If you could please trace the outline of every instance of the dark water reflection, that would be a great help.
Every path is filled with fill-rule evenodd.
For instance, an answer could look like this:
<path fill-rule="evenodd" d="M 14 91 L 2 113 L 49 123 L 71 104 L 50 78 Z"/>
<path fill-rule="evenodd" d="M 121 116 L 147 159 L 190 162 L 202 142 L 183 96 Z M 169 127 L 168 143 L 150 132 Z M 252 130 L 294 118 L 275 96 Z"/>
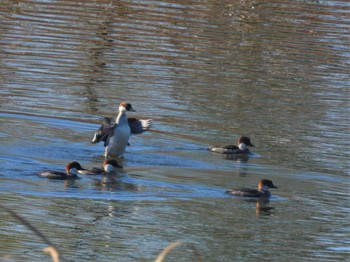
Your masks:
<path fill-rule="evenodd" d="M 253 261 L 265 258 L 276 261 L 303 260 L 327 261 L 344 260 L 349 256 L 349 138 L 349 16 L 350 8 L 346 1 L 131 1 L 4 1 L 0 3 L 0 134 L 1 148 L 0 195 L 1 203 L 23 215 L 54 242 L 68 261 L 119 261 L 152 260 L 168 244 L 179 239 L 185 242 L 184 246 L 173 251 L 169 257 L 170 261 L 189 261 L 197 259 L 192 246 L 208 261 L 248 260 Z M 101 165 L 103 146 L 92 146 L 89 142 L 102 116 L 115 116 L 118 103 L 123 100 L 131 102 L 137 111 L 132 116 L 154 119 L 154 131 L 132 138 L 122 163 L 125 168 L 124 175 L 112 183 L 105 183 L 102 177 L 85 177 L 73 182 L 42 180 L 34 174 L 44 169 L 62 169 L 68 161 L 77 160 L 87 167 Z M 41 260 L 46 256 L 42 251 L 44 244 L 22 225 L 2 210 L 0 259 Z M 278 187 L 269 202 L 249 201 L 226 196 L 223 192 L 230 187 L 255 186 L 261 177 L 271 178 Z M 249 135 L 255 144 L 253 156 L 247 159 L 232 158 L 207 152 L 206 145 L 233 143 L 239 135 Z"/>

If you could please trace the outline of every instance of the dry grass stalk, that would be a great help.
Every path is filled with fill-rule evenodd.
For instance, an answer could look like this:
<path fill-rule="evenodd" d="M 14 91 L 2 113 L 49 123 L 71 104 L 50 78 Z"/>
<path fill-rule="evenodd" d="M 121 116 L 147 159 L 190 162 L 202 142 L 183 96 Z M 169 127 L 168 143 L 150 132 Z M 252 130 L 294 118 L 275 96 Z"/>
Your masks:
<path fill-rule="evenodd" d="M 156 262 L 162 262 L 165 258 L 168 253 L 175 248 L 184 243 L 180 241 L 176 241 L 170 244 L 165 248 L 163 250 L 158 256 L 155 261 Z M 204 260 L 202 258 L 199 254 L 199 253 L 196 248 L 192 245 L 191 244 L 191 248 L 194 254 L 198 257 L 198 261 L 200 262 Z"/>
<path fill-rule="evenodd" d="M 53 262 L 60 262 L 59 258 L 59 254 L 57 250 L 54 247 L 50 246 L 48 247 L 47 247 L 43 249 L 44 251 L 45 252 L 50 254 L 52 258 Z"/>
<path fill-rule="evenodd" d="M 181 241 L 178 241 L 174 242 L 170 244 L 165 248 L 162 251 L 158 256 L 155 261 L 156 262 L 162 262 L 168 253 L 173 249 L 182 244 L 182 242 Z"/>
<path fill-rule="evenodd" d="M 44 235 L 36 228 L 32 225 L 26 220 L 22 217 L 10 209 L 0 204 L 0 207 L 7 212 L 16 219 L 26 226 L 32 231 L 46 243 L 50 247 L 47 247 L 43 250 L 46 252 L 50 253 L 51 256 L 53 260 L 53 262 L 59 262 L 59 254 L 54 244 Z"/>

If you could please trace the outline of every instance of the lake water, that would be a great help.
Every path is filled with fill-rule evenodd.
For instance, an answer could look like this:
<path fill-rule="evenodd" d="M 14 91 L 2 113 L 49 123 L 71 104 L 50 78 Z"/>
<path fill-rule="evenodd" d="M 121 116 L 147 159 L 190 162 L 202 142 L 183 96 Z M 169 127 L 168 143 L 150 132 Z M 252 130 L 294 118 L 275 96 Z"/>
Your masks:
<path fill-rule="evenodd" d="M 349 181 L 350 19 L 349 1 L 288 1 L 284 0 L 268 1 L 60 1 L 44 0 L 18 1 L 2 0 L 0 11 L 0 165 L 0 203 L 21 215 L 55 244 L 65 261 L 152 261 L 169 244 L 178 240 L 184 243 L 168 254 L 167 261 L 196 261 L 199 257 L 205 261 L 346 261 L 350 256 Z M 152 131 L 133 137 L 121 163 L 125 169 L 117 184 L 102 185 L 93 178 L 84 176 L 75 182 L 45 180 L 35 174 L 46 169 L 62 170 L 68 161 L 77 160 L 85 167 L 100 166 L 103 160 L 103 144 L 93 145 L 89 142 L 104 116 L 116 117 L 120 101 L 130 102 L 136 111 L 127 116 L 153 120 Z M 0 261 L 50 261 L 50 257 L 41 250 L 47 245 L 31 231 L 0 208 Z M 271 179 L 277 187 L 268 203 L 229 197 L 223 193 L 230 188 L 244 186 L 255 187 L 261 178 Z M 206 151 L 207 145 L 232 144 L 241 134 L 252 138 L 254 155 L 247 160 L 231 159 Z"/>

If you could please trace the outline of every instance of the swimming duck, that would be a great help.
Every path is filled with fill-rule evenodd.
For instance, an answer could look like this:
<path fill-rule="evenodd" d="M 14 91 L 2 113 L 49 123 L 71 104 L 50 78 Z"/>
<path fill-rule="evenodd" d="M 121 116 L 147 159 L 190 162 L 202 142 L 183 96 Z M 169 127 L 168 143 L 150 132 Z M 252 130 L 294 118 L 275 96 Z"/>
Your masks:
<path fill-rule="evenodd" d="M 253 198 L 268 198 L 272 195 L 271 194 L 268 190 L 270 188 L 277 188 L 275 189 L 279 188 L 275 186 L 271 180 L 265 179 L 261 179 L 258 185 L 258 190 L 254 189 L 246 188 L 242 188 L 234 189 L 226 191 L 227 194 L 237 196 Z"/>
<path fill-rule="evenodd" d="M 227 154 L 249 154 L 250 152 L 248 148 L 248 146 L 254 146 L 251 142 L 250 138 L 249 138 L 245 136 L 240 136 L 237 142 L 237 147 L 236 145 L 218 146 L 212 146 L 208 148 L 210 151 L 218 153 Z"/>
<path fill-rule="evenodd" d="M 124 168 L 118 164 L 116 160 L 112 159 L 110 160 L 105 160 L 103 166 L 105 174 L 106 173 L 115 173 L 117 170 L 117 168 Z"/>
<path fill-rule="evenodd" d="M 108 156 L 121 157 L 125 151 L 125 149 L 129 142 L 130 134 L 138 134 L 142 133 L 150 128 L 152 120 L 151 119 L 143 120 L 139 120 L 135 118 L 127 118 L 126 111 L 130 111 L 135 112 L 130 103 L 122 102 L 119 106 L 119 113 L 114 124 L 111 123 L 111 118 L 105 118 L 104 122 L 95 134 L 91 142 L 94 144 L 104 140 L 105 152 L 104 156 L 107 158 Z"/>
<path fill-rule="evenodd" d="M 103 163 L 103 168 L 94 167 L 90 169 L 85 169 L 83 168 L 79 170 L 78 171 L 79 174 L 88 175 L 99 175 L 101 174 L 115 172 L 116 170 L 116 168 L 124 168 L 120 165 L 119 165 L 117 161 L 113 159 L 109 160 L 105 160 Z"/>
<path fill-rule="evenodd" d="M 103 166 L 103 173 L 102 171 L 103 177 L 100 179 L 95 179 L 96 185 L 103 186 L 103 187 L 108 184 L 109 185 L 113 185 L 112 188 L 117 185 L 118 185 L 118 188 L 121 182 L 120 182 L 119 178 L 120 173 L 116 170 L 119 168 L 122 168 L 117 162 L 115 159 L 110 159 L 112 160 L 105 160 Z"/>
<path fill-rule="evenodd" d="M 60 180 L 69 179 L 74 179 L 79 178 L 77 175 L 77 174 L 79 170 L 83 170 L 82 166 L 77 162 L 75 161 L 68 163 L 65 168 L 66 172 L 66 173 L 63 172 L 50 170 L 38 173 L 39 176 L 51 179 L 62 179 Z"/>

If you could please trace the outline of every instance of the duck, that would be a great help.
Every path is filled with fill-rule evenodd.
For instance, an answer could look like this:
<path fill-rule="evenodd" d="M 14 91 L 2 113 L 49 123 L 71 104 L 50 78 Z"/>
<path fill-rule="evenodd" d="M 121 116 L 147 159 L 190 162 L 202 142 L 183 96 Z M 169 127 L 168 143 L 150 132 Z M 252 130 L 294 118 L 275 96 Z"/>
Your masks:
<path fill-rule="evenodd" d="M 103 141 L 105 147 L 105 151 L 104 155 L 106 159 L 109 157 L 122 157 L 125 151 L 127 145 L 129 145 L 129 139 L 131 134 L 140 134 L 150 129 L 152 121 L 152 119 L 145 119 L 127 118 L 126 111 L 136 112 L 135 111 L 130 103 L 122 102 L 119 105 L 119 113 L 114 123 L 112 123 L 112 118 L 105 117 L 103 122 L 99 129 L 95 133 L 91 142 L 94 144 Z"/>
<path fill-rule="evenodd" d="M 75 161 L 71 162 L 70 162 L 66 165 L 65 170 L 67 172 L 63 172 L 50 170 L 38 173 L 39 176 L 51 179 L 57 179 L 61 180 L 70 179 L 74 179 L 79 178 L 77 175 L 77 174 L 79 170 L 83 170 L 82 166 L 77 162 Z"/>
<path fill-rule="evenodd" d="M 277 188 L 275 189 L 279 188 L 275 186 L 271 180 L 265 179 L 261 179 L 258 185 L 258 189 L 245 188 L 241 188 L 229 190 L 228 189 L 225 193 L 230 195 L 243 197 L 252 198 L 268 198 L 272 195 L 271 194 L 268 190 L 270 188 Z"/>
<path fill-rule="evenodd" d="M 118 168 L 122 169 L 124 167 L 120 165 L 119 165 L 117 161 L 114 159 L 110 159 L 112 160 L 105 160 L 103 166 L 105 174 L 106 173 L 116 173 Z"/>
<path fill-rule="evenodd" d="M 90 169 L 85 169 L 83 168 L 79 170 L 78 171 L 79 174 L 88 175 L 98 175 L 108 173 L 112 173 L 116 172 L 117 168 L 121 169 L 124 167 L 120 165 L 119 165 L 117 161 L 115 159 L 111 159 L 109 160 L 104 160 L 103 164 L 103 168 L 94 167 Z"/>
<path fill-rule="evenodd" d="M 240 136 L 237 141 L 237 145 L 217 146 L 212 146 L 208 148 L 210 151 L 223 154 L 249 154 L 250 152 L 248 148 L 248 146 L 250 146 L 254 147 L 254 146 L 251 142 L 250 138 L 246 136 Z"/>
<path fill-rule="evenodd" d="M 122 168 L 117 162 L 115 159 L 111 159 L 109 160 L 105 160 L 103 166 L 103 171 L 101 174 L 103 175 L 101 179 L 95 179 L 96 185 L 102 186 L 105 185 L 118 185 L 121 183 L 119 179 L 121 176 L 121 172 L 120 174 L 117 170 L 118 168 Z"/>

